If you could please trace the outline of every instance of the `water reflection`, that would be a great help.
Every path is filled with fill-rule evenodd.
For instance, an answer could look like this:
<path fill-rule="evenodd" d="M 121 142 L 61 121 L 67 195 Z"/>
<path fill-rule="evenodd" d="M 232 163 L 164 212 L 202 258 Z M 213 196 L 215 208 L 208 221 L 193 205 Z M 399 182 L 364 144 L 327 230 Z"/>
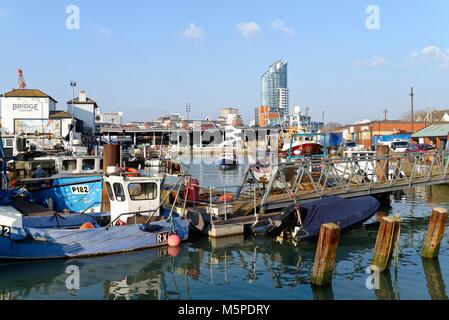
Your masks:
<path fill-rule="evenodd" d="M 440 266 L 439 259 L 426 259 L 422 259 L 423 268 L 427 284 L 428 291 L 431 299 L 434 300 L 448 300 L 448 297 L 446 293 L 446 287 L 442 275 Z"/>
<path fill-rule="evenodd" d="M 6 264 L 0 264 L 0 299 L 150 299 L 154 300 L 175 299 L 339 299 L 374 299 L 385 300 L 408 299 L 433 299 L 444 300 L 448 298 L 445 285 L 449 275 L 440 268 L 439 260 L 421 260 L 420 252 L 432 207 L 437 206 L 449 207 L 449 186 L 440 186 L 429 188 L 418 188 L 413 191 L 405 190 L 392 196 L 390 204 L 382 209 L 387 214 L 400 213 L 403 220 L 401 231 L 401 245 L 398 260 L 398 271 L 380 275 L 380 289 L 370 291 L 365 285 L 368 275 L 364 272 L 371 262 L 378 226 L 375 217 L 363 227 L 342 235 L 337 253 L 335 274 L 331 287 L 320 288 L 310 285 L 310 276 L 316 248 L 316 242 L 305 242 L 298 245 L 273 239 L 238 236 L 220 239 L 192 238 L 178 249 L 165 248 L 121 255 L 64 261 Z M 80 290 L 70 292 L 66 287 L 66 269 L 71 264 L 80 268 Z M 445 234 L 440 252 L 440 263 L 449 263 L 448 234 Z"/>

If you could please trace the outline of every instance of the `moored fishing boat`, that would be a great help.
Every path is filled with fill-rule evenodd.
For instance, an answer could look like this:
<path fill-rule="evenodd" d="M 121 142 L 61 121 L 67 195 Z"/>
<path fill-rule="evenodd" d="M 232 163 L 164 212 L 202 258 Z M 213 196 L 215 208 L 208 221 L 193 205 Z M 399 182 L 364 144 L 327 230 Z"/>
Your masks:
<path fill-rule="evenodd" d="M 61 156 L 57 157 L 47 157 L 35 158 L 36 163 L 47 161 L 54 161 L 56 174 L 50 175 L 46 175 L 44 170 L 36 177 L 22 179 L 18 180 L 17 185 L 26 189 L 29 194 L 30 200 L 52 210 L 59 212 L 67 211 L 74 212 L 81 212 L 87 210 L 94 212 L 101 212 L 102 180 L 102 157 L 96 156 Z M 39 166 L 34 172 L 41 170 Z"/>
<path fill-rule="evenodd" d="M 49 259 L 83 257 L 120 253 L 168 245 L 172 235 L 178 236 L 172 241 L 184 241 L 188 239 L 189 221 L 173 212 L 162 209 L 160 187 L 163 177 L 149 177 L 129 176 L 123 175 L 109 175 L 105 179 L 111 207 L 111 213 L 86 214 L 76 213 L 68 215 L 62 215 L 55 213 L 49 216 L 27 216 L 20 212 L 12 205 L 6 204 L 0 207 L 0 259 L 11 260 L 26 260 Z"/>

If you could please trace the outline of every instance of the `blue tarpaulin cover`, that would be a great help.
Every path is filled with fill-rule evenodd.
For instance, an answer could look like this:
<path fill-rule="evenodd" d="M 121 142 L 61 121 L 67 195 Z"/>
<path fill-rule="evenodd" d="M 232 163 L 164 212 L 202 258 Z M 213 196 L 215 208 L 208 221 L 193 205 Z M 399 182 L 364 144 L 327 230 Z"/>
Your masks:
<path fill-rule="evenodd" d="M 378 211 L 380 204 L 378 200 L 371 196 L 367 196 L 350 199 L 346 199 L 335 196 L 330 196 L 314 202 L 300 204 L 301 214 L 303 218 L 303 230 L 307 232 L 309 237 L 314 237 L 319 235 L 321 225 L 327 223 L 334 223 L 340 226 L 341 229 L 346 229 L 364 222 L 373 216 Z"/>

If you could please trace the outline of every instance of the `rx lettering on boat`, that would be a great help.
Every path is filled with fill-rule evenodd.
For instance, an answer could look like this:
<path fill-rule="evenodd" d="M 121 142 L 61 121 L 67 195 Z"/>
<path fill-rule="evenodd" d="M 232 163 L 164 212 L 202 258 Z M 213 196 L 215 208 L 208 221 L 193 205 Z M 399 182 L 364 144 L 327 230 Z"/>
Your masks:
<path fill-rule="evenodd" d="M 169 232 L 162 232 L 164 233 L 160 233 L 156 235 L 156 240 L 157 244 L 161 244 L 166 243 L 168 242 L 168 238 L 170 234 Z"/>
<path fill-rule="evenodd" d="M 77 186 L 72 186 L 71 189 L 72 194 L 88 194 L 89 192 L 89 186 L 85 185 L 81 185 Z"/>
<path fill-rule="evenodd" d="M 0 224 L 0 237 L 3 237 L 10 238 L 10 234 L 11 228 L 8 226 L 1 226 Z"/>

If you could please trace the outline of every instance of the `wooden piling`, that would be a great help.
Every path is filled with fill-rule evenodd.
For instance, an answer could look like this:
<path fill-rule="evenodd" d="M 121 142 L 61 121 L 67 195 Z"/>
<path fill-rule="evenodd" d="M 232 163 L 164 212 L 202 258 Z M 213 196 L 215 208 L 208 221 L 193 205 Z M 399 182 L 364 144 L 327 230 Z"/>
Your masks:
<path fill-rule="evenodd" d="M 446 223 L 448 216 L 448 210 L 443 208 L 436 208 L 432 210 L 432 215 L 429 222 L 428 229 L 424 242 L 422 252 L 422 257 L 424 258 L 433 259 L 437 257 L 439 253 L 440 246 L 442 238 L 444 234 Z"/>
<path fill-rule="evenodd" d="M 320 286 L 326 286 L 331 284 L 332 280 L 335 263 L 336 255 L 340 234 L 340 227 L 332 223 L 324 224 L 321 227 L 312 273 L 311 281 L 313 285 Z"/>
<path fill-rule="evenodd" d="M 387 160 L 377 160 L 376 165 L 375 171 L 377 179 L 377 181 L 386 181 L 388 180 L 389 170 L 389 161 Z M 376 150 L 377 154 L 377 158 L 378 157 L 388 156 L 390 151 L 389 146 L 385 145 L 377 145 Z"/>
<path fill-rule="evenodd" d="M 401 221 L 399 217 L 383 217 L 380 226 L 377 236 L 376 243 L 374 251 L 373 262 L 372 264 L 378 267 L 380 272 L 386 272 L 389 268 L 395 245 L 398 240 L 400 225 Z"/>

